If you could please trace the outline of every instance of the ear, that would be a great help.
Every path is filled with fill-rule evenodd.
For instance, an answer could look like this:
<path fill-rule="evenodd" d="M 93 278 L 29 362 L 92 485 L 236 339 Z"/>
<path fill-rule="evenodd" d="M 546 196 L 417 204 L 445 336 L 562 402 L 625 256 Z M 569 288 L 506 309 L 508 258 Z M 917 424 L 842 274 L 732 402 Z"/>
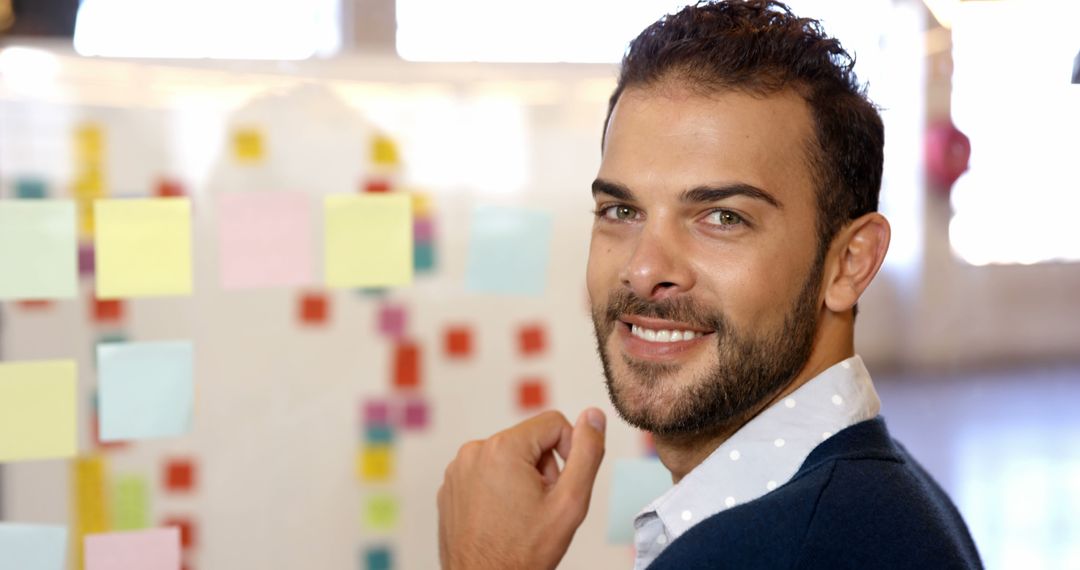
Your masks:
<path fill-rule="evenodd" d="M 852 309 L 878 272 L 884 260 L 890 242 L 891 230 L 887 219 L 879 213 L 873 212 L 856 219 L 841 230 L 834 240 L 830 255 L 833 267 L 829 273 L 829 280 L 825 283 L 824 296 L 825 305 L 829 310 L 839 313 Z"/>

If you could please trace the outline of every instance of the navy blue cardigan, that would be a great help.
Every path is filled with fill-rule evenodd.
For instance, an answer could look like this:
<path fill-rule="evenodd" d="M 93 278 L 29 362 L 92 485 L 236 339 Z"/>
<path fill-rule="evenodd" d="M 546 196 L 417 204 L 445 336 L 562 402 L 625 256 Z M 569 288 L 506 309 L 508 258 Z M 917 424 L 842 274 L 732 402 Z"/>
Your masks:
<path fill-rule="evenodd" d="M 710 568 L 887 569 L 982 568 L 976 548 L 961 516 L 945 493 L 901 445 L 891 438 L 881 417 L 854 425 L 834 435 L 813 450 L 791 481 L 762 497 L 721 512 L 697 524 L 672 543 L 656 559 L 649 570 Z"/>

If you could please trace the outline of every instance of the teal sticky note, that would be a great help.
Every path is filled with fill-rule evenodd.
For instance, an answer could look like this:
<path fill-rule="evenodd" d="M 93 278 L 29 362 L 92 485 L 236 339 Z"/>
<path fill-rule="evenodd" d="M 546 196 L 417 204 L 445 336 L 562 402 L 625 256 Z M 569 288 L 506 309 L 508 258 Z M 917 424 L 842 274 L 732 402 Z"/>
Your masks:
<path fill-rule="evenodd" d="M 624 458 L 615 461 L 608 508 L 609 518 L 607 532 L 607 540 L 614 544 L 629 544 L 633 542 L 634 527 L 633 522 L 635 516 L 651 502 L 672 487 L 671 474 L 657 458 Z"/>
<path fill-rule="evenodd" d="M 499 206 L 478 206 L 473 210 L 467 266 L 466 289 L 473 292 L 541 296 L 546 288 L 552 229 L 552 215 L 547 212 L 523 208 Z"/>
<path fill-rule="evenodd" d="M 193 345 L 186 341 L 169 341 L 165 342 L 107 343 L 97 345 L 99 380 L 99 433 L 102 442 L 175 436 L 187 433 L 190 428 L 193 410 Z"/>
<path fill-rule="evenodd" d="M 0 200 L 0 275 L 0 299 L 32 299 L 36 300 L 66 298 L 73 298 L 77 292 L 78 249 L 76 233 L 75 204 L 68 200 Z"/>
<path fill-rule="evenodd" d="M 425 273 L 432 272 L 435 267 L 435 245 L 431 242 L 414 242 L 414 252 L 413 256 L 414 266 L 414 271 L 418 273 Z"/>
<path fill-rule="evenodd" d="M 0 570 L 64 570 L 67 545 L 67 529 L 62 526 L 10 523 L 0 523 Z"/>
<path fill-rule="evenodd" d="M 42 199 L 46 198 L 46 185 L 43 180 L 35 178 L 21 178 L 15 181 L 15 194 L 18 199 Z"/>

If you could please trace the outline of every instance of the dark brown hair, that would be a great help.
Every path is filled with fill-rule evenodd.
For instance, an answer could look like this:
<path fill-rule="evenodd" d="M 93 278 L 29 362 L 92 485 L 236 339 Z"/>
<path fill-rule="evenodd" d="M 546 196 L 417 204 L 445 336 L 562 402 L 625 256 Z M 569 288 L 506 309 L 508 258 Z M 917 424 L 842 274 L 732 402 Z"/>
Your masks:
<path fill-rule="evenodd" d="M 629 87 L 649 87 L 668 80 L 707 93 L 733 89 L 764 97 L 791 88 L 807 101 L 813 118 L 815 139 L 806 153 L 817 185 L 819 264 L 837 232 L 853 219 L 877 209 L 882 174 L 884 133 L 881 118 L 853 73 L 854 58 L 845 51 L 838 40 L 828 37 L 817 20 L 796 17 L 784 3 L 770 0 L 702 1 L 656 21 L 633 40 L 624 56 L 617 86 L 610 99 L 606 124 L 621 94 Z"/>

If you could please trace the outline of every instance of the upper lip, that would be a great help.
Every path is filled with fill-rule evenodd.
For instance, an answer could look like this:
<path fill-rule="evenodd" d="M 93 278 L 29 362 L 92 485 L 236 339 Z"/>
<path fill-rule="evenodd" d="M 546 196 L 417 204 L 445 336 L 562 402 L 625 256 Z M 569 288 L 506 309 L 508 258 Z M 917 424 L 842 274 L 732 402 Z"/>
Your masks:
<path fill-rule="evenodd" d="M 667 330 L 690 331 L 705 333 L 709 333 L 713 331 L 685 323 L 661 319 L 651 318 L 634 315 L 622 315 L 619 320 L 625 323 L 653 330 Z"/>

